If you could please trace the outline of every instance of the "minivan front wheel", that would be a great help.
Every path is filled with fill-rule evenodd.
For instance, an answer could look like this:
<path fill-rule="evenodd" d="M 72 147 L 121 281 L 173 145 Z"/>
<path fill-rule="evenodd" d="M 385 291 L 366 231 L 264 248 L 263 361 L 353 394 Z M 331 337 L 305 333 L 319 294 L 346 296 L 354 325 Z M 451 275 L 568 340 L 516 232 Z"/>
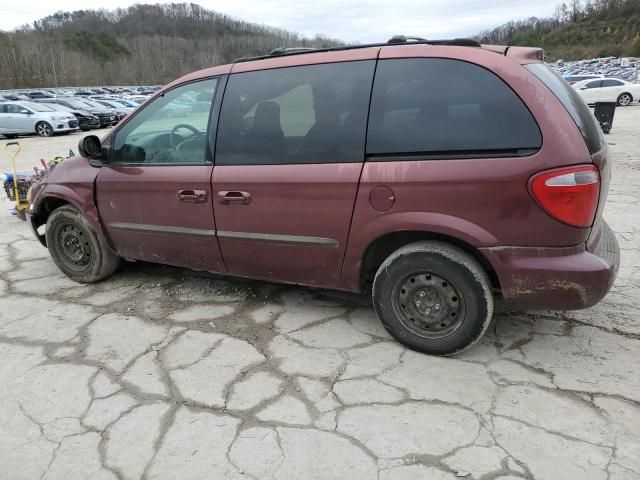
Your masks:
<path fill-rule="evenodd" d="M 49 137 L 53 135 L 53 129 L 51 125 L 49 123 L 45 122 L 38 122 L 36 125 L 36 132 L 39 136 L 44 137 Z"/>
<path fill-rule="evenodd" d="M 388 257 L 379 268 L 375 276 L 372 295 L 375 311 L 385 327 L 395 339 L 413 349 L 421 352 L 438 355 L 452 355 L 467 348 L 480 339 L 490 324 L 493 312 L 493 298 L 489 280 L 485 272 L 475 259 L 461 249 L 442 242 L 425 241 L 410 244 L 398 250 Z"/>
<path fill-rule="evenodd" d="M 48 218 L 45 231 L 46 241 L 51 257 L 62 272 L 73 280 L 82 283 L 92 283 L 103 279 L 114 273 L 119 264 L 119 258 L 111 252 L 102 236 L 94 232 L 85 217 L 74 207 L 66 205 L 56 209 Z"/>

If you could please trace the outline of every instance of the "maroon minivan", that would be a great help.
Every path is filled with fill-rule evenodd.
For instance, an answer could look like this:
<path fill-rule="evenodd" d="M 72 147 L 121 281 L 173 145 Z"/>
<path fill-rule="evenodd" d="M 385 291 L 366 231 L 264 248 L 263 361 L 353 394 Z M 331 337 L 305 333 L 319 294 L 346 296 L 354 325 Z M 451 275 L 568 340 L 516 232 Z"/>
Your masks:
<path fill-rule="evenodd" d="M 489 325 L 496 296 L 522 309 L 578 309 L 592 306 L 604 297 L 613 283 L 620 262 L 617 241 L 602 218 L 611 172 L 602 132 L 585 104 L 568 84 L 544 65 L 542 49 L 480 45 L 470 40 L 432 41 L 395 37 L 389 43 L 307 51 L 279 49 L 270 54 L 192 73 L 170 84 L 99 140 L 95 135 L 83 138 L 80 156 L 63 162 L 31 189 L 28 213 L 36 234 L 61 270 L 77 282 L 96 282 L 114 273 L 121 258 L 160 263 L 223 274 L 356 292 L 372 291 L 374 308 L 387 330 L 399 341 L 417 350 L 434 354 L 455 354 L 478 340 Z"/>

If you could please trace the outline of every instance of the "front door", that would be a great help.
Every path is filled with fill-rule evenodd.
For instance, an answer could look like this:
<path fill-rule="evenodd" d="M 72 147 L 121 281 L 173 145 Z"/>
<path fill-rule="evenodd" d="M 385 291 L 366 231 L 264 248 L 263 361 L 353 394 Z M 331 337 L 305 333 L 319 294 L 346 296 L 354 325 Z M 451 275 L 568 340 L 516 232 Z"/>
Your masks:
<path fill-rule="evenodd" d="M 97 202 L 102 221 L 119 255 L 128 258 L 211 271 L 224 272 L 215 233 L 210 179 L 213 167 L 207 154 L 209 142 L 208 128 L 211 108 L 216 91 L 217 79 L 207 79 L 182 85 L 170 90 L 147 105 L 128 120 L 106 143 L 112 143 L 111 163 L 102 167 L 97 179 L 96 190 Z"/>
<path fill-rule="evenodd" d="M 338 283 L 363 161 L 367 114 L 374 66 L 373 59 L 351 62 L 304 66 L 233 74 L 229 77 L 222 106 L 213 179 L 214 206 L 221 249 L 228 270 L 235 275 L 311 285 L 334 286 Z"/>
<path fill-rule="evenodd" d="M 34 123 L 36 123 L 32 120 L 33 114 L 29 110 L 18 104 L 9 103 L 1 106 L 3 109 L 0 114 L 0 129 L 6 133 L 18 133 L 35 132 Z"/>

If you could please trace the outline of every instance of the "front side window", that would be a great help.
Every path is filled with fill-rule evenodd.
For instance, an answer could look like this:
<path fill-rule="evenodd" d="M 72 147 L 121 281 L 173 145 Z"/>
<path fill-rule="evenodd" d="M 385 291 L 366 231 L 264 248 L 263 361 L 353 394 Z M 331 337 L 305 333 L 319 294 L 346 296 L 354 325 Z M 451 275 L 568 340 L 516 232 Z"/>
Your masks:
<path fill-rule="evenodd" d="M 9 104 L 5 107 L 7 108 L 6 112 L 9 113 L 30 113 L 30 111 L 26 108 L 21 105 L 15 104 Z"/>
<path fill-rule="evenodd" d="M 430 59 L 392 59 L 380 61 L 377 67 L 373 90 L 367 140 L 367 155 L 417 154 L 450 156 L 463 155 L 510 155 L 529 154 L 541 147 L 542 141 L 540 130 L 530 112 L 509 86 L 493 73 L 479 66 L 464 61 L 434 58 Z"/>
<path fill-rule="evenodd" d="M 210 79 L 187 84 L 173 89 L 156 98 L 133 117 L 117 132 L 114 145 L 114 162 L 129 164 L 203 164 L 205 160 L 205 151 L 211 105 L 213 101 L 217 80 Z"/>
<path fill-rule="evenodd" d="M 294 67 L 235 74 L 230 76 L 226 89 L 222 107 L 216 147 L 216 165 L 282 164 L 360 162 L 364 160 L 364 146 L 368 105 L 375 61 L 350 62 Z"/>

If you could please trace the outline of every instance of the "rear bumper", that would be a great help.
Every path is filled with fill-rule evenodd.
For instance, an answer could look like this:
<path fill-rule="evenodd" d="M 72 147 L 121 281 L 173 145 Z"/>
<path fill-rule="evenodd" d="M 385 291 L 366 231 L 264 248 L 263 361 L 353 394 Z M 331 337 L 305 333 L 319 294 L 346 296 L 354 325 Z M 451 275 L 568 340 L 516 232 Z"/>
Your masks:
<path fill-rule="evenodd" d="M 619 268 L 620 257 L 617 240 L 608 225 L 604 222 L 602 233 L 597 244 L 589 252 L 584 244 L 575 247 L 559 248 L 505 247 L 486 248 L 481 249 L 493 266 L 498 276 L 503 297 L 506 303 L 519 308 L 533 309 L 573 310 L 591 307 L 600 301 L 608 292 L 613 284 Z"/>

